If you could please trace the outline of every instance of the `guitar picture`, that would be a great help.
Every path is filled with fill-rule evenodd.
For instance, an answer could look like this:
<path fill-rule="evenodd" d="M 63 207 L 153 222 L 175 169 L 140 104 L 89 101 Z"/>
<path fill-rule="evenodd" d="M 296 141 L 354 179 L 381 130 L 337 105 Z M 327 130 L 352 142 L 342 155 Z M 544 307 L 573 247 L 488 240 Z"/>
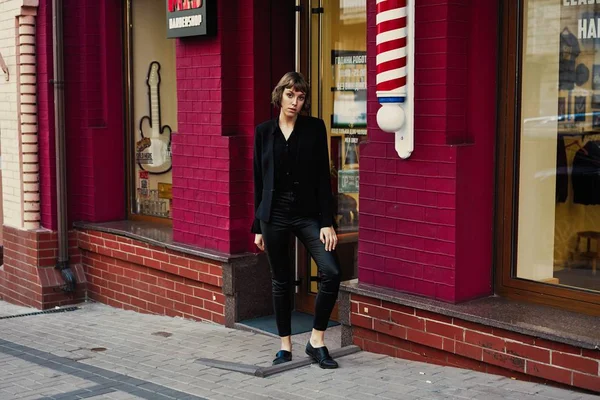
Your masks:
<path fill-rule="evenodd" d="M 136 160 L 141 169 L 147 171 L 151 174 L 162 174 L 171 170 L 172 166 L 170 149 L 172 129 L 167 125 L 161 126 L 159 84 L 160 86 L 160 65 L 156 60 L 150 63 L 146 82 L 148 87 L 149 107 L 150 115 L 142 117 L 139 124 L 139 130 L 141 138 L 136 144 Z"/>

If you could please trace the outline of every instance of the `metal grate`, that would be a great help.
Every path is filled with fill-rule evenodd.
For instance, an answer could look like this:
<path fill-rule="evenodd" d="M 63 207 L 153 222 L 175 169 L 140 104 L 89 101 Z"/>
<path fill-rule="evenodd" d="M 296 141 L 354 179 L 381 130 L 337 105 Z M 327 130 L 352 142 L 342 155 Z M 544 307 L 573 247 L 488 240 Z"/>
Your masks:
<path fill-rule="evenodd" d="M 8 319 L 21 317 L 32 316 L 43 314 L 48 314 L 75 311 L 79 309 L 79 307 L 67 307 L 58 309 L 54 309 L 41 311 L 29 313 L 13 315 L 9 316 L 0 316 L 0 320 L 4 319 Z"/>

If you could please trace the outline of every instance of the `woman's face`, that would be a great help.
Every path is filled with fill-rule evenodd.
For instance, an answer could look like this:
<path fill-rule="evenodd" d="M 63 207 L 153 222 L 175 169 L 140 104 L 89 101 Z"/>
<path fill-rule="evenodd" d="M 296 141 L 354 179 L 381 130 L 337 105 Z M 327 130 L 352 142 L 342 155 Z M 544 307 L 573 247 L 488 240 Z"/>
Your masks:
<path fill-rule="evenodd" d="M 281 101 L 281 109 L 285 116 L 289 117 L 293 117 L 297 116 L 302 109 L 304 105 L 305 101 L 305 93 L 297 90 L 293 88 L 286 88 L 283 93 Z"/>

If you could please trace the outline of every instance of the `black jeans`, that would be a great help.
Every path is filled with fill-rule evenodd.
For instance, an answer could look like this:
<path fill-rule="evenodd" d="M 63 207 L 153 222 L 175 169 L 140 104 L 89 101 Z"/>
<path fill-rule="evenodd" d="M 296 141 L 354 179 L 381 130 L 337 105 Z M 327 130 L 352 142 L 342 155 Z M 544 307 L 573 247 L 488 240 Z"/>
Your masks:
<path fill-rule="evenodd" d="M 261 227 L 265 248 L 271 269 L 273 301 L 278 331 L 280 336 L 289 336 L 291 332 L 291 312 L 292 280 L 291 273 L 293 264 L 290 255 L 291 234 L 295 235 L 305 246 L 316 263 L 321 275 L 320 288 L 315 303 L 315 312 L 313 326 L 316 330 L 325 331 L 339 292 L 340 280 L 340 268 L 338 259 L 335 251 L 326 251 L 325 246 L 320 240 L 320 227 L 317 219 L 298 215 L 294 212 L 295 197 L 292 191 L 274 194 L 270 223 L 261 221 Z"/>

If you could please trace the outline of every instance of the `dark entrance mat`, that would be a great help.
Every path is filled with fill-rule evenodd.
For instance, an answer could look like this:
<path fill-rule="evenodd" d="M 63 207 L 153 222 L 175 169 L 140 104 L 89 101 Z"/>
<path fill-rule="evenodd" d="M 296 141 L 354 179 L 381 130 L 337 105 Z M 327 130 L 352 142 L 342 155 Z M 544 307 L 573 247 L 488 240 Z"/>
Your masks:
<path fill-rule="evenodd" d="M 278 334 L 274 315 L 262 317 L 243 321 L 240 321 L 239 323 L 255 329 L 268 332 L 276 335 Z M 292 313 L 292 335 L 308 332 L 312 330 L 313 322 L 313 316 L 308 314 L 294 311 Z M 339 325 L 339 323 L 330 320 L 328 327 Z"/>

